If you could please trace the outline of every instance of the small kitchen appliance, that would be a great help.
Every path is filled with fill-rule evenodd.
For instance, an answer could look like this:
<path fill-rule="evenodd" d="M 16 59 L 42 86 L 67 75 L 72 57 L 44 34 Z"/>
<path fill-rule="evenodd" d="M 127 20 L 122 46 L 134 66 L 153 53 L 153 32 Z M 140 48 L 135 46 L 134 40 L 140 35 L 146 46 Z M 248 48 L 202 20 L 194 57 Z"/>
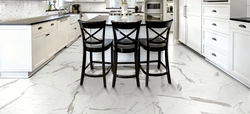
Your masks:
<path fill-rule="evenodd" d="M 72 13 L 80 13 L 80 5 L 78 4 L 73 4 L 72 7 Z"/>

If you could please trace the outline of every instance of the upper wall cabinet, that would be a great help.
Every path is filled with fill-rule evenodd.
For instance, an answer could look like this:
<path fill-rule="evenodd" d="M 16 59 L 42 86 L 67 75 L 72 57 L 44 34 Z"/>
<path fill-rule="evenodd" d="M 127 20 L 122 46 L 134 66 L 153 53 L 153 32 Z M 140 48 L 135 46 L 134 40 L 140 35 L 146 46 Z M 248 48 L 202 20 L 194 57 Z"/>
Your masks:
<path fill-rule="evenodd" d="M 105 0 L 63 0 L 66 2 L 91 2 L 89 3 L 94 2 L 105 2 Z"/>

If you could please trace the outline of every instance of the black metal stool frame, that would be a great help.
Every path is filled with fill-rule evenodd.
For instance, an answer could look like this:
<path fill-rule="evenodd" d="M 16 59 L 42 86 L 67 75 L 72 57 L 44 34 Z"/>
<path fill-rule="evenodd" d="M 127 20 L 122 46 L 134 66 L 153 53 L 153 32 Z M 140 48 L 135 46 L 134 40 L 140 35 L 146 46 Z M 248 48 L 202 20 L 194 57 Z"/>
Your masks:
<path fill-rule="evenodd" d="M 111 60 L 112 62 L 113 52 L 113 40 L 109 39 L 105 39 L 105 31 L 106 21 L 84 22 L 86 21 L 84 21 L 78 20 L 79 23 L 81 28 L 81 31 L 83 39 L 83 54 L 82 67 L 82 71 L 81 76 L 80 85 L 82 85 L 84 80 L 84 76 L 92 77 L 96 78 L 97 77 L 103 77 L 103 82 L 105 89 L 106 87 L 106 75 L 108 74 L 112 67 L 112 65 L 107 69 L 107 73 L 105 70 L 105 64 L 111 64 L 111 62 L 105 62 L 105 51 L 111 48 Z M 85 71 L 90 65 L 91 70 L 94 70 L 93 63 L 101 63 L 102 65 L 102 74 L 98 75 L 89 74 L 85 73 Z M 102 56 L 102 61 L 93 61 L 92 58 L 93 55 L 91 54 L 94 52 L 101 52 Z M 86 54 L 87 50 L 90 54 L 90 62 L 89 62 L 86 67 Z M 96 34 L 102 30 L 102 39 L 95 37 Z M 86 29 L 98 29 L 93 33 L 89 33 Z M 85 37 L 85 35 L 88 35 L 88 37 Z"/>
<path fill-rule="evenodd" d="M 173 20 L 168 20 L 170 21 L 146 21 L 146 28 L 147 38 L 145 39 L 140 39 L 140 47 L 141 47 L 147 51 L 147 59 L 146 61 L 142 61 L 139 63 L 146 63 L 146 70 L 140 65 L 140 67 L 143 73 L 146 74 L 146 81 L 145 86 L 148 86 L 149 78 L 149 76 L 162 76 L 167 75 L 169 85 L 170 83 L 171 85 L 171 80 L 170 73 L 168 55 L 168 44 L 170 28 Z M 160 69 L 161 64 L 166 70 L 166 72 L 160 73 L 149 73 L 149 67 L 150 63 L 154 63 L 152 62 L 157 62 L 157 69 Z M 150 60 L 150 54 L 151 50 L 153 52 L 158 52 L 158 59 L 156 60 Z M 161 52 L 164 51 L 165 51 L 165 66 L 161 60 Z M 149 33 L 149 31 L 152 31 L 156 36 L 152 38 L 150 38 Z M 154 30 L 158 28 L 160 28 L 164 29 L 164 30 L 160 32 L 156 30 Z M 165 34 L 166 32 L 166 36 L 162 36 Z"/>
<path fill-rule="evenodd" d="M 112 87 L 115 87 L 116 81 L 116 77 L 123 78 L 131 78 L 135 77 L 136 79 L 137 87 L 140 87 L 139 76 L 139 69 L 140 71 L 139 64 L 140 60 L 139 55 L 139 42 L 138 40 L 140 28 L 141 20 L 140 21 L 134 22 L 119 22 L 111 21 L 113 30 L 114 38 L 114 49 L 113 66 L 112 70 L 113 72 L 113 80 Z M 135 64 L 135 75 L 123 75 L 117 74 L 117 64 Z M 134 62 L 117 62 L 118 56 L 118 52 L 121 53 L 134 53 Z M 126 30 L 130 30 L 132 31 L 127 34 L 125 34 L 125 33 L 121 31 L 125 29 Z M 121 36 L 122 34 L 122 38 L 118 38 L 116 32 L 120 33 Z M 133 34 L 134 33 L 136 34 L 135 38 L 132 38 L 129 36 Z"/>

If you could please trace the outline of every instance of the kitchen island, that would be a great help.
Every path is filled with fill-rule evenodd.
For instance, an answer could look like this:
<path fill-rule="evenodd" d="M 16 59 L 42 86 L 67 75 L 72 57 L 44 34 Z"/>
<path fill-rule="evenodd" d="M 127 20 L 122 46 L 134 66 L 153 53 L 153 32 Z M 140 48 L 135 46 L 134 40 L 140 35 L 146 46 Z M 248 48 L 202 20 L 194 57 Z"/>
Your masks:
<path fill-rule="evenodd" d="M 139 39 L 147 38 L 146 37 L 146 29 L 145 18 L 143 16 L 131 15 L 126 16 L 126 19 L 122 18 L 122 16 L 118 15 L 108 15 L 110 16 L 104 15 L 98 15 L 100 16 L 96 16 L 96 17 L 89 20 L 88 20 L 89 22 L 94 21 L 99 21 L 106 20 L 106 24 L 105 37 L 107 39 L 113 39 L 113 33 L 111 20 L 118 22 L 133 22 L 141 20 L 142 21 L 141 24 L 140 28 Z M 133 57 L 133 53 L 120 53 L 119 56 L 118 61 L 123 62 L 131 62 L 134 60 L 130 58 Z M 140 55 L 141 53 L 140 60 L 142 61 L 146 61 L 146 52 L 145 50 L 141 48 L 141 50 Z M 110 52 L 111 54 L 110 50 L 109 50 L 105 52 L 105 61 L 111 61 Z M 96 60 L 101 60 L 101 53 L 94 53 L 93 55 L 93 59 Z M 150 57 L 151 58 L 156 58 L 158 57 L 158 53 L 156 52 L 151 52 Z M 160 54 L 163 55 L 164 57 L 164 54 Z M 100 36 L 102 35 L 100 34 L 99 34 Z M 164 58 L 163 56 L 162 58 Z"/>

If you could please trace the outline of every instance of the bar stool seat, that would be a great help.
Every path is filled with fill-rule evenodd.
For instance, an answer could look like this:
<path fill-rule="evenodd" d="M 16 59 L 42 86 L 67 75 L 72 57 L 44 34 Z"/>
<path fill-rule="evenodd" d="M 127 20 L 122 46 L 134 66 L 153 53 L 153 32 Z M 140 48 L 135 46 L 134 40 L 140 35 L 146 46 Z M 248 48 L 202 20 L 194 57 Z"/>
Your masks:
<path fill-rule="evenodd" d="M 150 44 L 150 46 L 147 46 L 147 39 L 140 39 L 140 45 L 143 49 L 151 51 L 161 51 L 165 50 L 166 46 L 167 46 L 166 43 L 154 44 Z M 157 39 L 158 42 L 163 42 L 164 40 Z"/>
<path fill-rule="evenodd" d="M 113 42 L 113 40 L 111 39 L 105 39 L 104 42 L 104 46 L 103 46 L 100 44 L 86 44 L 86 48 L 85 49 L 92 52 L 97 52 L 104 51 L 108 50 L 111 46 L 111 45 Z"/>

